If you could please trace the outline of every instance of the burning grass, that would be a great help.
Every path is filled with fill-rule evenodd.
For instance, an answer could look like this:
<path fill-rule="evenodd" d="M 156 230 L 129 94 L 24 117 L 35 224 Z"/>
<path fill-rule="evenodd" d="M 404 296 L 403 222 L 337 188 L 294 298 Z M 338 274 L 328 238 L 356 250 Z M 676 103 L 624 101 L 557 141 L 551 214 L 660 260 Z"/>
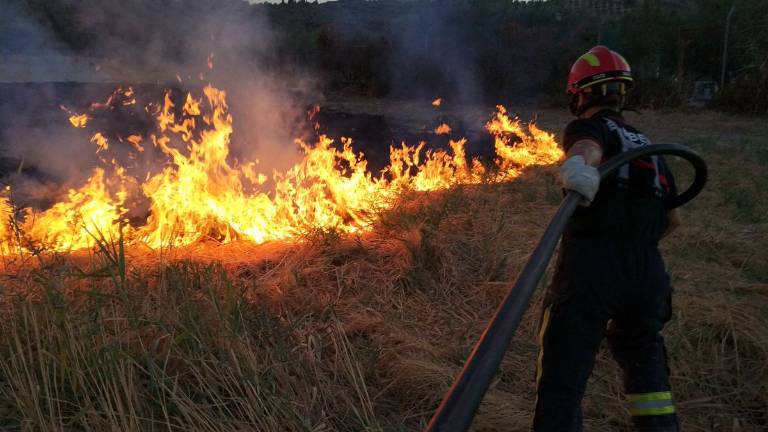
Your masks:
<path fill-rule="evenodd" d="M 2 281 L 3 317 L 0 328 L 0 430 L 310 430 L 314 431 L 417 430 L 425 424 L 514 276 L 524 262 L 559 200 L 552 167 L 533 167 L 512 183 L 467 185 L 427 193 L 407 192 L 379 216 L 370 231 L 351 234 L 327 228 L 307 232 L 294 244 L 235 242 L 223 245 L 201 243 L 173 250 L 105 247 L 95 253 L 37 255 L 35 266 L 6 260 Z M 766 217 L 768 165 L 762 154 L 768 131 L 756 122 L 703 114 L 664 116 L 652 113 L 638 120 L 656 126 L 656 141 L 684 141 L 702 152 L 712 167 L 712 180 L 704 194 L 684 209 L 684 226 L 663 244 L 675 288 L 675 316 L 666 331 L 674 388 L 685 430 L 759 431 L 768 425 L 768 291 Z M 538 314 L 534 302 L 476 419 L 475 430 L 527 430 L 534 398 L 535 328 Z M 629 431 L 619 371 L 606 352 L 601 352 L 584 404 L 587 430 Z M 748 165 L 750 173 L 735 177 L 731 174 Z M 745 193 L 751 200 L 732 198 Z"/>
<path fill-rule="evenodd" d="M 0 199 L 0 213 L 23 214 L 11 227 L 0 228 L 0 249 L 22 253 L 43 250 L 61 252 L 93 247 L 93 238 L 123 238 L 128 244 L 142 244 L 154 249 L 189 245 L 210 236 L 223 243 L 246 239 L 258 243 L 294 238 L 303 232 L 317 228 L 352 233 L 368 230 L 377 214 L 406 190 L 428 191 L 444 189 L 459 184 L 507 181 L 518 177 L 525 167 L 556 163 L 562 156 L 553 135 L 530 124 L 524 125 L 501 106 L 484 127 L 494 138 L 495 158 L 488 165 L 467 157 L 466 139 L 458 137 L 449 140 L 449 149 L 430 149 L 425 142 L 389 146 L 389 164 L 379 173 L 371 173 L 363 153 L 354 150 L 351 139 L 342 137 L 338 144 L 329 136 L 318 134 L 314 143 L 295 139 L 301 156 L 294 166 L 284 171 L 273 171 L 271 183 L 256 160 L 241 161 L 229 154 L 234 121 L 229 111 L 225 91 L 207 85 L 198 99 L 188 92 L 183 103 L 174 102 L 171 90 L 166 91 L 163 103 L 146 105 L 145 109 L 155 123 L 154 129 L 144 138 L 130 130 L 115 139 L 130 142 L 119 153 L 101 131 L 95 131 L 91 139 L 101 162 L 82 187 L 70 189 L 67 196 L 41 212 L 33 208 L 16 209 L 6 195 Z M 136 105 L 134 89 L 120 87 L 103 103 L 91 104 L 90 113 L 95 116 L 103 110 Z M 70 122 L 79 129 L 87 125 L 89 116 L 71 115 Z M 129 224 L 127 214 L 139 211 L 147 216 L 138 224 Z M 149 209 L 132 208 L 132 202 L 149 201 Z M 442 134 L 450 134 L 450 126 L 443 124 Z M 320 108 L 308 112 L 310 122 Z"/>

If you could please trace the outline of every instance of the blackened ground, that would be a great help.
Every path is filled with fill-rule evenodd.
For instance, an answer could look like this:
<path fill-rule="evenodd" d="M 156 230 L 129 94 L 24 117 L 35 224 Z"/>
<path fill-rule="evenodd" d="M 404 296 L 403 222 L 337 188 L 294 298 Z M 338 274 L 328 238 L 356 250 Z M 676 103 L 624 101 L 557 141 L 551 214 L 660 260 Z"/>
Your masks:
<path fill-rule="evenodd" d="M 414 145 L 425 141 L 427 149 L 450 149 L 449 141 L 465 137 L 469 139 L 467 146 L 468 156 L 489 160 L 493 155 L 493 139 L 486 131 L 468 128 L 460 118 L 451 115 L 435 114 L 433 120 L 420 125 L 409 124 L 408 120 L 382 114 L 371 114 L 363 112 L 347 112 L 339 108 L 328 108 L 320 112 L 316 117 L 320 125 L 320 132 L 335 138 L 340 137 L 352 138 L 354 150 L 363 152 L 371 170 L 376 173 L 389 163 L 389 146 L 399 146 L 403 143 Z M 452 130 L 450 134 L 436 134 L 435 129 L 441 124 L 448 124 Z"/>

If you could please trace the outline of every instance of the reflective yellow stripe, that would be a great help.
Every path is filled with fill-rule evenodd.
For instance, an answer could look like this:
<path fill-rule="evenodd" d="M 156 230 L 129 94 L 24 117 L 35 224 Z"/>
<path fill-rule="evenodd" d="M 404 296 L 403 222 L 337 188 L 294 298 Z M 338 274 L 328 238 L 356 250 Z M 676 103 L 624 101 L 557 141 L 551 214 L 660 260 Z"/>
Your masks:
<path fill-rule="evenodd" d="M 594 54 L 589 52 L 584 54 L 579 58 L 585 60 L 590 66 L 595 67 L 600 66 L 600 61 L 598 57 Z"/>
<path fill-rule="evenodd" d="M 668 391 L 662 392 L 655 392 L 635 394 L 629 394 L 627 397 L 630 403 L 630 414 L 633 416 L 650 416 L 674 414 L 676 410 L 673 400 L 672 392 Z"/>
<path fill-rule="evenodd" d="M 539 344 L 539 351 L 537 361 L 537 368 L 536 381 L 537 389 L 542 376 L 542 371 L 544 351 L 544 337 L 548 328 L 550 319 L 551 305 L 544 310 L 538 336 Z"/>
<path fill-rule="evenodd" d="M 673 414 L 677 411 L 674 405 L 670 405 L 664 407 L 642 408 L 634 408 L 630 409 L 631 416 L 649 416 L 666 415 Z"/>
<path fill-rule="evenodd" d="M 626 396 L 630 402 L 653 401 L 668 400 L 672 400 L 672 393 L 668 391 L 664 392 L 656 392 L 650 393 L 630 394 Z"/>
<path fill-rule="evenodd" d="M 538 395 L 540 381 L 542 376 L 542 371 L 544 348 L 543 340 L 549 325 L 550 318 L 551 304 L 544 309 L 538 335 L 539 345 L 539 351 L 537 360 L 536 383 L 536 396 L 534 406 L 538 408 L 539 394 Z M 533 422 L 533 415 L 531 420 Z"/>

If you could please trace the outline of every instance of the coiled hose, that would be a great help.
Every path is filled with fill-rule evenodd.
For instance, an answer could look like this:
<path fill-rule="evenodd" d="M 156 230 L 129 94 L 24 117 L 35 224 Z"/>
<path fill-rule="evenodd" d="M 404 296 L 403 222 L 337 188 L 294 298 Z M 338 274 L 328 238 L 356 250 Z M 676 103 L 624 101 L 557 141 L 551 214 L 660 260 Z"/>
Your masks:
<path fill-rule="evenodd" d="M 464 367 L 433 416 L 424 432 L 458 432 L 467 430 L 500 364 L 527 307 L 531 297 L 545 270 L 566 225 L 582 197 L 577 192 L 569 192 L 552 219 L 537 246 L 475 346 Z M 598 168 L 602 180 L 622 166 L 638 158 L 654 155 L 669 155 L 681 157 L 691 163 L 695 170 L 695 178 L 690 187 L 671 202 L 670 208 L 679 207 L 694 198 L 702 190 L 707 179 L 708 170 L 705 162 L 698 154 L 686 147 L 678 144 L 655 144 L 641 147 L 622 153 L 604 163 Z"/>

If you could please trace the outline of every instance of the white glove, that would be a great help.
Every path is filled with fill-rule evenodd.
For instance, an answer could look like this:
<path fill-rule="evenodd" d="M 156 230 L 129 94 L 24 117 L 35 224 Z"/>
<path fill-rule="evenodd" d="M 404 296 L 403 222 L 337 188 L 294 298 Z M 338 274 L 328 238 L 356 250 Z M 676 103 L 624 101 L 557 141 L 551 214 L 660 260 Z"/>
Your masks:
<path fill-rule="evenodd" d="M 586 164 L 585 159 L 580 154 L 567 159 L 560 168 L 559 173 L 560 182 L 565 189 L 571 190 L 577 192 L 585 198 L 580 204 L 588 206 L 594 198 L 599 187 L 600 181 L 600 175 L 596 168 Z"/>

